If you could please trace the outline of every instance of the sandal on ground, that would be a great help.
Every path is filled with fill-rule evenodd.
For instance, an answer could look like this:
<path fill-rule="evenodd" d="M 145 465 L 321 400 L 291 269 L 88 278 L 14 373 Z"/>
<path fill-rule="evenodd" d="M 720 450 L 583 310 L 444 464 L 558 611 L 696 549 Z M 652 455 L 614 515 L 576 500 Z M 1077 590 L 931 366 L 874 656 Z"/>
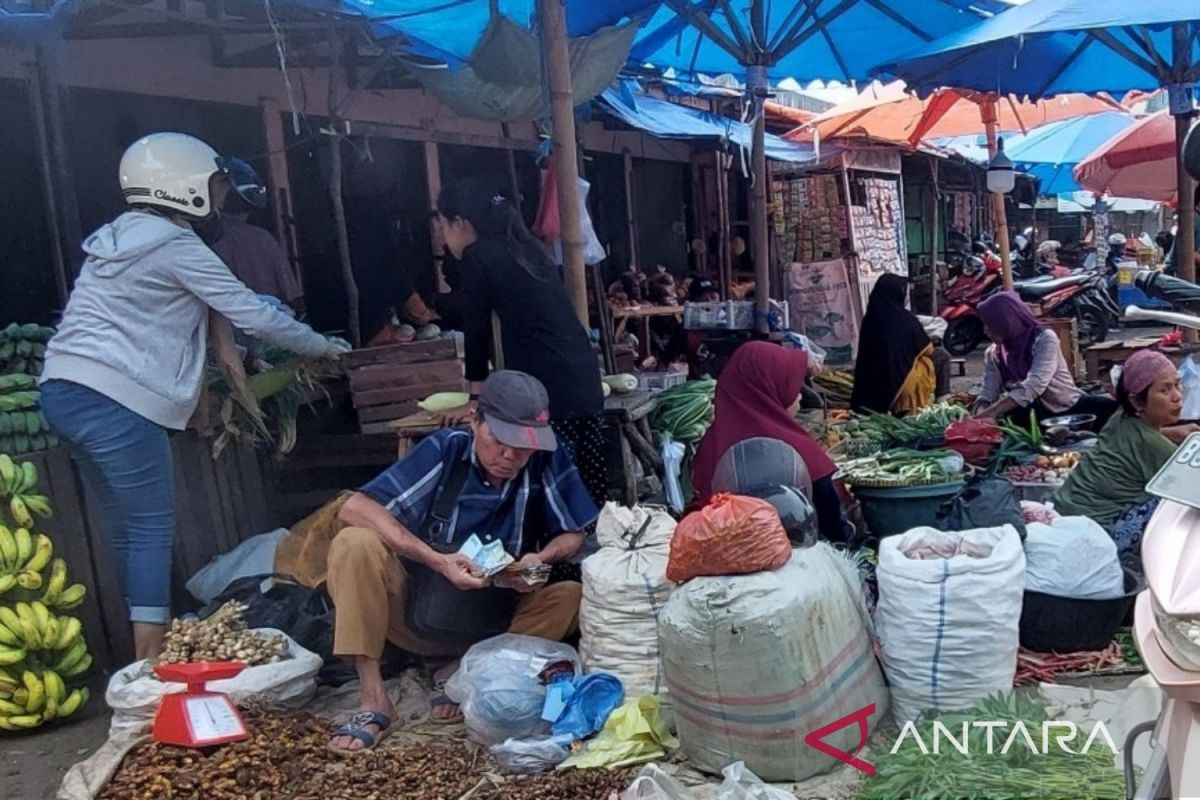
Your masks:
<path fill-rule="evenodd" d="M 354 714 L 330 735 L 329 749 L 343 756 L 352 756 L 358 753 L 370 751 L 383 741 L 391 731 L 392 721 L 388 715 L 378 711 L 362 711 Z M 332 739 L 343 736 L 349 736 L 363 743 L 363 748 L 351 750 L 333 745 Z M 379 732 L 374 734 L 365 728 L 370 725 L 379 727 Z"/>
<path fill-rule="evenodd" d="M 447 725 L 455 724 L 463 721 L 464 717 L 461 706 L 449 698 L 445 691 L 445 681 L 435 683 L 434 692 L 431 698 L 431 711 L 429 717 L 430 721 L 436 724 Z M 442 718 L 434 716 L 433 711 L 449 706 L 455 707 L 456 713 L 448 717 Z"/>

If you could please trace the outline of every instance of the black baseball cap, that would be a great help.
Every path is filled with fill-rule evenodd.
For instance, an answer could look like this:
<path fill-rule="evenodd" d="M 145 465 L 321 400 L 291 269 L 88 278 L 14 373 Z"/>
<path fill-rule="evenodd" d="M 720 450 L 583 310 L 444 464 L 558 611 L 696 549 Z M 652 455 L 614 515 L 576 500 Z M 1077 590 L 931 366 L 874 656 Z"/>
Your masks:
<path fill-rule="evenodd" d="M 556 437 L 550 426 L 548 396 L 543 383 L 527 373 L 511 370 L 501 370 L 491 374 L 484 383 L 478 401 L 478 409 L 496 439 L 509 447 L 554 452 L 558 445 Z"/>

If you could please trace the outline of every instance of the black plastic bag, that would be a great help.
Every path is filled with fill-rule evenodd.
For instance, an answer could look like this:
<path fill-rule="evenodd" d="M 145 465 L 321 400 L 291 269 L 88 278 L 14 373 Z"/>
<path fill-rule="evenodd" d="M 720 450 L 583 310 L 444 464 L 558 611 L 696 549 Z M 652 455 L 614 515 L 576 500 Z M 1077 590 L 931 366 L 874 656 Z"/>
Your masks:
<path fill-rule="evenodd" d="M 248 628 L 272 628 L 283 631 L 302 647 L 323 657 L 324 665 L 317 678 L 319 683 L 336 686 L 357 679 L 354 665 L 333 655 L 334 606 L 324 584 L 312 589 L 294 582 L 284 575 L 268 574 L 241 578 L 233 582 L 215 599 L 198 612 L 198 616 L 205 619 L 230 600 L 236 600 L 245 605 L 244 619 Z M 393 676 L 414 660 L 389 644 L 383 655 L 384 678 Z"/>
<path fill-rule="evenodd" d="M 1006 524 L 1015 526 L 1023 542 L 1026 534 L 1024 517 L 1011 485 L 1008 481 L 989 472 L 972 478 L 958 494 L 942 505 L 938 512 L 937 521 L 938 528 L 944 531 L 961 531 L 979 528 L 998 527 Z"/>

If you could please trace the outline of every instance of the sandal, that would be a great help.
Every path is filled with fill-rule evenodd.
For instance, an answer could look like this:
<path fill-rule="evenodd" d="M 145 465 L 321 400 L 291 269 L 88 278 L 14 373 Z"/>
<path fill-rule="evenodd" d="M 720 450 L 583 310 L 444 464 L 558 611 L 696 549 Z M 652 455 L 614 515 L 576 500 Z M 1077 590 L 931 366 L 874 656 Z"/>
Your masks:
<path fill-rule="evenodd" d="M 372 750 L 386 738 L 391 731 L 392 721 L 390 717 L 380 711 L 362 711 L 354 714 L 342 725 L 330 734 L 329 749 L 345 757 Z M 353 750 L 335 746 L 332 742 L 333 737 L 349 736 L 362 742 L 364 747 Z M 379 733 L 373 734 L 365 728 L 369 725 L 374 725 L 380 728 Z"/>
<path fill-rule="evenodd" d="M 460 705 L 451 700 L 445 692 L 445 681 L 441 681 L 434 684 L 434 692 L 431 698 L 431 711 L 428 719 L 435 724 L 446 725 L 456 724 L 464 720 L 464 716 Z M 432 711 L 448 706 L 455 706 L 455 713 L 447 717 L 435 717 Z"/>

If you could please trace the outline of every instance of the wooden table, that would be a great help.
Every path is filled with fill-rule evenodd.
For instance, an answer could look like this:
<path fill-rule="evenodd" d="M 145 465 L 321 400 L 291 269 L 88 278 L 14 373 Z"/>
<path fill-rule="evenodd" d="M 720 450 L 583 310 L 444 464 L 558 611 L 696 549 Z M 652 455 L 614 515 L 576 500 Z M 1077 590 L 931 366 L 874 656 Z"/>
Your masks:
<path fill-rule="evenodd" d="M 663 467 L 662 459 L 654 445 L 649 419 L 657 404 L 653 394 L 647 390 L 637 390 L 629 394 L 609 396 L 605 402 L 606 423 L 617 431 L 620 444 L 621 467 L 620 480 L 622 500 L 626 505 L 633 506 L 638 502 L 637 464 L 639 460 L 648 473 L 661 474 Z"/>
<path fill-rule="evenodd" d="M 609 396 L 605 401 L 605 422 L 617 433 L 620 449 L 620 474 L 618 480 L 610 480 L 610 486 L 619 482 L 622 502 L 633 506 L 638 501 L 637 462 L 641 462 L 647 473 L 661 474 L 663 467 L 661 457 L 653 443 L 654 439 L 649 424 L 649 418 L 656 407 L 655 397 L 649 390 L 637 390 L 629 394 Z M 389 427 L 398 435 L 397 459 L 403 459 L 415 443 L 439 429 L 434 414 L 422 411 L 389 423 Z"/>
<path fill-rule="evenodd" d="M 614 342 L 619 341 L 622 335 L 626 330 L 630 320 L 640 320 L 642 324 L 642 330 L 639 345 L 642 357 L 646 358 L 652 355 L 650 348 L 651 333 L 650 328 L 650 319 L 657 317 L 673 317 L 681 322 L 683 318 L 683 306 L 663 306 L 645 305 L 643 306 L 617 307 L 610 306 L 612 316 L 615 322 L 614 335 Z"/>
<path fill-rule="evenodd" d="M 1159 349 L 1164 355 L 1175 358 L 1183 352 L 1179 347 L 1163 348 L 1158 347 L 1161 337 L 1149 336 L 1125 341 L 1104 342 L 1088 347 L 1085 352 L 1086 373 L 1089 380 L 1100 380 L 1105 368 L 1123 363 L 1136 352 L 1147 349 Z"/>

